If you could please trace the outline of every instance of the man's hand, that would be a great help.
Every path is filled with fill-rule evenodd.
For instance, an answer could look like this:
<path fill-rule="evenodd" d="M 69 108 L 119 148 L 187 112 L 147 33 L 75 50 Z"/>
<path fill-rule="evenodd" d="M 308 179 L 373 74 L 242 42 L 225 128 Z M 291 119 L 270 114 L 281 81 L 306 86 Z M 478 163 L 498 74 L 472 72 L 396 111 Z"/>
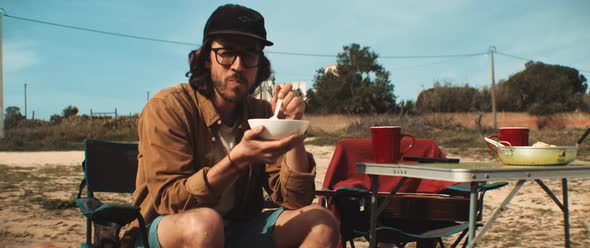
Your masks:
<path fill-rule="evenodd" d="M 278 85 L 275 85 L 275 93 L 271 101 L 273 108 L 273 113 L 276 106 L 279 95 L 283 97 L 281 109 L 278 117 L 281 119 L 289 119 L 298 120 L 302 118 L 305 110 L 305 104 L 302 98 L 297 91 L 293 91 L 293 88 L 291 84 L 285 84 L 282 88 Z"/>
<path fill-rule="evenodd" d="M 241 170 L 246 168 L 250 162 L 274 163 L 279 157 L 303 142 L 304 136 L 295 134 L 289 136 L 278 140 L 262 140 L 258 137 L 264 130 L 264 126 L 260 126 L 246 131 L 241 141 L 231 152 L 231 157 Z"/>

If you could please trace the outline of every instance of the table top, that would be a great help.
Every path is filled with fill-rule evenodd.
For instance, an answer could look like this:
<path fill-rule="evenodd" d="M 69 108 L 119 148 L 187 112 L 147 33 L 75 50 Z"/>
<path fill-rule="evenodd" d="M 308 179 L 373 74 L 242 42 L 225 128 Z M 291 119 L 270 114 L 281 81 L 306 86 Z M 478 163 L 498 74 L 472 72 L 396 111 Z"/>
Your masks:
<path fill-rule="evenodd" d="M 505 180 L 540 179 L 590 177 L 590 161 L 583 161 L 577 160 L 567 165 L 521 166 L 506 165 L 501 162 L 475 162 L 453 163 L 432 163 L 410 164 L 388 164 L 369 162 L 365 162 L 357 163 L 356 172 L 360 173 L 374 175 L 401 176 L 415 178 L 442 180 L 456 182 L 475 182 Z"/>

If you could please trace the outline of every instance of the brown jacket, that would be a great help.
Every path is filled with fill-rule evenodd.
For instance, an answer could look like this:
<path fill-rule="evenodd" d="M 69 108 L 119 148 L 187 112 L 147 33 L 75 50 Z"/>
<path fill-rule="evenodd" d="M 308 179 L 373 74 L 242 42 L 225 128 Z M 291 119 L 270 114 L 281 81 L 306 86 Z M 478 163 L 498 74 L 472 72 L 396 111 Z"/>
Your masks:
<path fill-rule="evenodd" d="M 149 100 L 142 113 L 139 122 L 139 162 L 134 199 L 134 204 L 139 206 L 147 224 L 157 216 L 179 213 L 192 208 L 215 206 L 220 198 L 220 192 L 213 191 L 207 184 L 206 177 L 208 169 L 217 163 L 214 149 L 224 149 L 216 134 L 216 130 L 221 123 L 219 114 L 211 101 L 187 84 L 180 84 L 159 92 Z M 275 203 L 288 209 L 296 209 L 310 204 L 314 195 L 315 164 L 312 155 L 307 153 L 312 172 L 306 173 L 293 171 L 285 164 L 284 156 L 273 164 L 258 164 L 250 166 L 250 170 L 243 173 L 236 183 L 235 207 L 224 219 L 239 219 L 248 218 L 260 212 L 264 203 L 262 185 L 268 183 L 272 191 L 271 197 Z M 269 118 L 272 114 L 271 106 L 267 101 L 259 100 L 249 96 L 245 105 L 241 107 L 241 114 L 236 123 L 240 130 L 237 140 L 241 140 L 244 131 L 249 129 L 247 118 Z"/>

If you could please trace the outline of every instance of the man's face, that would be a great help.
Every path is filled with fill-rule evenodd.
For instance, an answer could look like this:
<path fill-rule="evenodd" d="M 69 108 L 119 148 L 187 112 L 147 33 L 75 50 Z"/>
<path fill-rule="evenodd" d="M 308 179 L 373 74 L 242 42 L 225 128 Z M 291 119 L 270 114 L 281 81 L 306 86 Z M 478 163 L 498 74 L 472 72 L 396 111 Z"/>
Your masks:
<path fill-rule="evenodd" d="M 257 66 L 261 52 L 262 45 L 254 39 L 244 38 L 240 37 L 239 39 L 228 39 L 230 38 L 217 39 L 212 42 L 210 56 L 209 60 L 206 65 L 211 70 L 211 78 L 213 82 L 216 95 L 226 101 L 233 102 L 239 102 L 247 96 L 251 87 L 255 84 L 258 68 Z"/>

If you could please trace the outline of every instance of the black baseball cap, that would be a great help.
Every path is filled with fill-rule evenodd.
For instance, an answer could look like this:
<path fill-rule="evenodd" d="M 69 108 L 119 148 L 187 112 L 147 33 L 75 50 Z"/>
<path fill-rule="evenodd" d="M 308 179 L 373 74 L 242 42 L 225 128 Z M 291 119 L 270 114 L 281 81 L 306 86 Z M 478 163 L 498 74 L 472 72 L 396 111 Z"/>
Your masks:
<path fill-rule="evenodd" d="M 212 36 L 217 35 L 223 35 L 227 34 L 234 35 L 241 35 L 255 38 L 263 42 L 265 46 L 272 46 L 274 43 L 266 39 L 266 31 L 264 25 L 264 18 L 260 13 L 252 9 L 240 5 L 228 4 L 219 7 L 213 12 L 206 23 L 204 31 L 203 42 Z"/>

